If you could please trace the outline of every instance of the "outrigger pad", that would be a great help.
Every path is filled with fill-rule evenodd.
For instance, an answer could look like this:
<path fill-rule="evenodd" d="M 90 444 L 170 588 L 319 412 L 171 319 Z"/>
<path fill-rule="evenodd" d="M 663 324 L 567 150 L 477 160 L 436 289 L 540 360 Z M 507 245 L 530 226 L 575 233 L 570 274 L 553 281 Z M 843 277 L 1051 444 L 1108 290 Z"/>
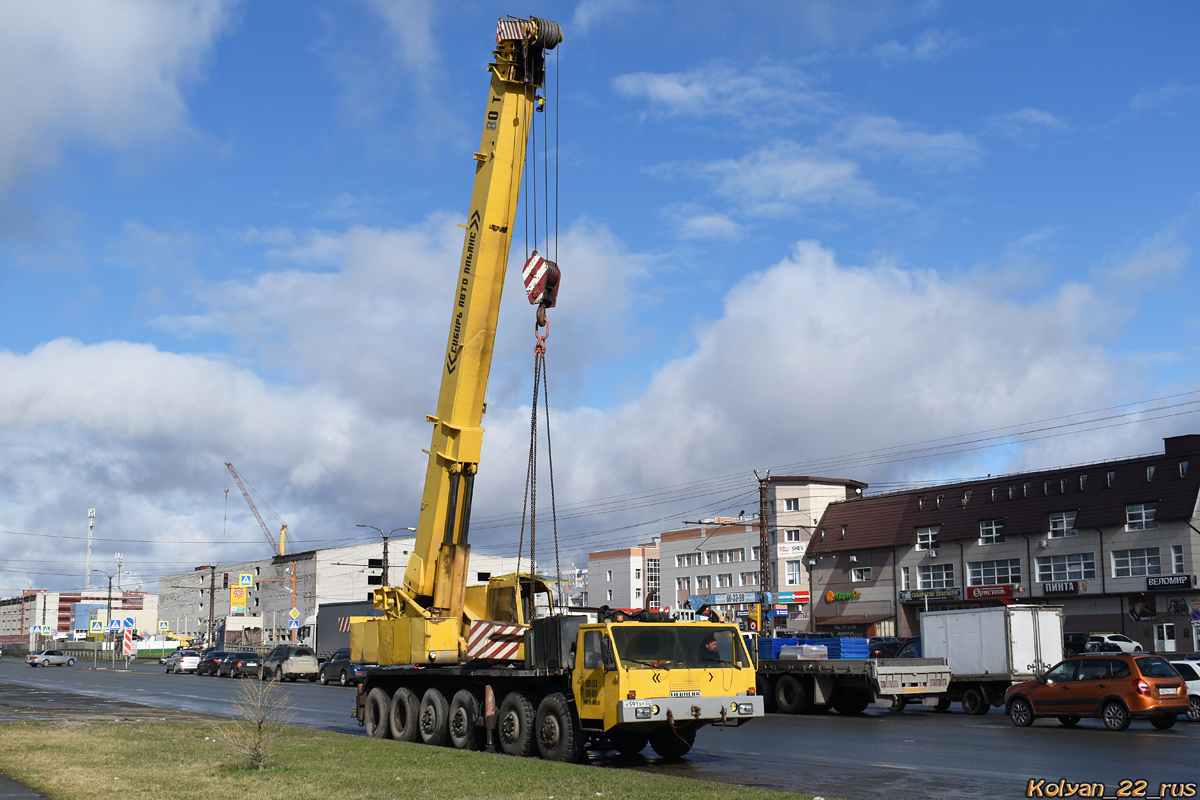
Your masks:
<path fill-rule="evenodd" d="M 524 284 L 531 304 L 551 308 L 555 306 L 560 277 L 560 271 L 556 263 L 543 258 L 535 250 L 525 264 L 522 271 Z"/>

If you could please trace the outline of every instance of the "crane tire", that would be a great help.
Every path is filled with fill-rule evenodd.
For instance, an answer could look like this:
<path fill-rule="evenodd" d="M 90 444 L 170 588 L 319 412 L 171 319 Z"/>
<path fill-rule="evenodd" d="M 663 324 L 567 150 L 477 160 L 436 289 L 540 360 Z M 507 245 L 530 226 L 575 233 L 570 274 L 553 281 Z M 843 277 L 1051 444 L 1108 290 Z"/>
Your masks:
<path fill-rule="evenodd" d="M 421 699 L 418 725 L 422 741 L 426 744 L 437 746 L 445 746 L 449 738 L 448 718 L 449 704 L 443 692 L 436 688 L 428 688 Z"/>
<path fill-rule="evenodd" d="M 450 744 L 456 749 L 477 751 L 483 749 L 484 745 L 483 729 L 478 725 L 480 703 L 477 697 L 468 689 L 461 689 L 452 697 L 449 708 L 448 723 Z"/>
<path fill-rule="evenodd" d="M 535 736 L 539 752 L 545 760 L 569 763 L 578 763 L 585 757 L 584 738 L 578 717 L 570 700 L 562 693 L 552 693 L 543 698 L 538 708 L 535 723 Z"/>
<path fill-rule="evenodd" d="M 498 715 L 498 737 L 500 750 L 508 755 L 519 756 L 530 756 L 535 752 L 534 729 L 536 717 L 536 711 L 530 699 L 523 693 L 513 690 L 505 696 L 500 705 Z"/>
<path fill-rule="evenodd" d="M 366 699 L 366 704 L 364 719 L 365 731 L 368 737 L 381 739 L 390 738 L 390 733 L 388 721 L 390 705 L 390 699 L 383 688 L 376 687 L 370 691 Z"/>
<path fill-rule="evenodd" d="M 412 690 L 402 686 L 396 691 L 391 700 L 389 711 L 389 728 L 392 739 L 405 742 L 416 742 L 420 739 L 418 724 L 420 709 L 420 701 Z"/>

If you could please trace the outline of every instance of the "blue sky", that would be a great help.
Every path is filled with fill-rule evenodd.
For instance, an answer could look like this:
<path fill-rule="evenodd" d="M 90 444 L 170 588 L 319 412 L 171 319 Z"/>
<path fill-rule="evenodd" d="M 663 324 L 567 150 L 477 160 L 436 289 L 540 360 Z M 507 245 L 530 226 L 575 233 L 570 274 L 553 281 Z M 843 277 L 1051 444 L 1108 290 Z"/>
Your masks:
<path fill-rule="evenodd" d="M 567 552 L 640 540 L 693 514 L 740 510 L 752 467 L 853 477 L 882 487 L 1156 451 L 1162 436 L 1199 431 L 1191 404 L 1158 413 L 1147 399 L 1196 391 L 1200 316 L 1196 278 L 1200 64 L 1193 45 L 1200 13 L 1191 3 L 1046 5 L 942 3 L 638 3 L 609 0 L 527 5 L 346 2 L 312 6 L 194 1 L 175 5 L 82 3 L 0 9 L 0 289 L 0 429 L 8 443 L 0 472 L 0 531 L 8 556 L 0 588 L 79 585 L 83 547 L 80 535 L 90 506 L 144 579 L 213 559 L 258 556 L 253 523 L 240 501 L 223 507 L 231 460 L 308 545 L 357 540 L 356 521 L 390 527 L 413 524 L 457 258 L 496 18 L 507 13 L 557 18 L 566 39 L 551 61 L 548 116 L 558 121 L 558 242 L 565 281 L 549 347 L 560 506 L 610 499 L 604 513 L 566 519 Z M 531 337 L 513 269 L 498 336 L 479 498 L 479 546 L 512 555 L 527 443 Z M 864 463 L 839 456 L 994 429 L 1006 446 Z M 1119 405 L 1127 417 L 1045 440 L 1021 434 L 1029 422 Z"/>

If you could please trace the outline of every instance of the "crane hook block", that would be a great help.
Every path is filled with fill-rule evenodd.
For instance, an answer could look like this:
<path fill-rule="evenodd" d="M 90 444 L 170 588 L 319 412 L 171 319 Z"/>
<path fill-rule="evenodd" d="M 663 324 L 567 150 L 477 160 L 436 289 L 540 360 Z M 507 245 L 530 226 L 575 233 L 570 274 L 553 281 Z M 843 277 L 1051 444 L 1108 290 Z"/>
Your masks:
<path fill-rule="evenodd" d="M 535 250 L 524 266 L 522 272 L 524 284 L 531 304 L 540 306 L 544 308 L 551 308 L 555 306 L 560 277 L 560 271 L 556 263 L 548 260 L 539 255 Z"/>

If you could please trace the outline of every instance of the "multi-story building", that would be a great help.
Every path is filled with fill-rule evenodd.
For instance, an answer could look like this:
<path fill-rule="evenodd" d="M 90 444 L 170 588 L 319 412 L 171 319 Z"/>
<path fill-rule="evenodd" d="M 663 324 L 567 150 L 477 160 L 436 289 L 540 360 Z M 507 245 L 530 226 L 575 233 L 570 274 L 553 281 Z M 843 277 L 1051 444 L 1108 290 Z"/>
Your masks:
<path fill-rule="evenodd" d="M 692 527 L 665 532 L 661 536 L 661 578 L 665 603 L 677 611 L 687 611 L 687 596 L 760 590 L 760 551 L 762 534 L 758 514 L 742 512 L 738 517 L 703 520 Z M 832 502 L 859 496 L 868 484 L 848 479 L 803 476 L 772 476 L 767 483 L 767 511 L 768 569 L 772 585 L 762 588 L 776 596 L 776 627 L 793 628 L 806 625 L 808 617 L 808 575 L 805 555 L 813 532 L 826 507 Z"/>
<path fill-rule="evenodd" d="M 605 605 L 615 608 L 639 609 L 656 608 L 662 605 L 659 599 L 659 544 L 657 540 L 650 543 L 627 548 L 589 553 L 586 573 L 588 602 L 595 606 Z"/>
<path fill-rule="evenodd" d="M 1067 632 L 1122 632 L 1156 652 L 1200 651 L 1200 605 L 1195 576 L 1200 546 L 1200 434 L 1167 438 L 1161 454 L 974 480 L 848 500 L 828 506 L 808 550 L 815 629 L 857 633 L 910 635 L 919 632 L 919 614 L 926 610 L 1028 602 L 1063 606 Z"/>
<path fill-rule="evenodd" d="M 31 647 L 48 640 L 36 638 L 32 627 L 50 628 L 55 639 L 88 632 L 91 617 L 103 621 L 105 629 L 109 618 L 123 622 L 132 618 L 134 625 L 133 630 L 140 636 L 149 636 L 156 630 L 158 598 L 144 591 L 114 589 L 111 596 L 106 588 L 56 592 L 38 589 L 25 590 L 18 596 L 0 599 L 0 645 L 15 644 Z"/>
<path fill-rule="evenodd" d="M 191 571 L 159 578 L 160 617 L 168 621 L 173 632 L 207 635 L 210 617 L 216 627 L 229 616 L 252 618 L 254 626 L 263 629 L 266 642 L 287 638 L 292 608 L 296 608 L 299 622 L 314 614 L 321 603 L 369 600 L 373 590 L 382 580 L 383 540 L 341 547 L 307 551 L 219 566 L 200 566 Z M 517 559 L 472 553 L 468 584 L 486 583 L 492 576 L 516 571 Z M 387 582 L 400 583 L 416 539 L 410 538 L 389 540 Z M 241 575 L 250 575 L 251 588 L 243 591 Z"/>

